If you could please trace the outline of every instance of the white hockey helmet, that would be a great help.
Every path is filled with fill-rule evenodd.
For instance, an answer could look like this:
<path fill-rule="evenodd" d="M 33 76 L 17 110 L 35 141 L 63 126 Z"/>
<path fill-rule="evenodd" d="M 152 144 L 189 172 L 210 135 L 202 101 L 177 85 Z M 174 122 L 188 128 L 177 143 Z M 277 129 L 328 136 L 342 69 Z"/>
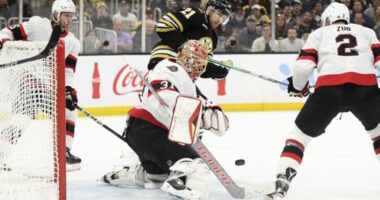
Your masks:
<path fill-rule="evenodd" d="M 330 16 L 330 8 L 332 7 L 327 7 L 323 12 L 321 15 L 321 27 L 330 25 L 331 23 L 329 16 Z"/>
<path fill-rule="evenodd" d="M 76 8 L 72 0 L 56 0 L 53 2 L 52 9 L 52 18 L 54 22 L 58 23 L 61 13 L 65 12 L 72 13 L 76 13 Z M 54 18 L 54 13 L 57 12 L 57 19 Z"/>
<path fill-rule="evenodd" d="M 348 24 L 350 21 L 350 15 L 349 10 L 346 5 L 341 3 L 334 2 L 330 4 L 326 9 L 328 9 L 327 12 L 327 16 L 330 23 L 333 23 L 340 20 L 344 21 Z"/>

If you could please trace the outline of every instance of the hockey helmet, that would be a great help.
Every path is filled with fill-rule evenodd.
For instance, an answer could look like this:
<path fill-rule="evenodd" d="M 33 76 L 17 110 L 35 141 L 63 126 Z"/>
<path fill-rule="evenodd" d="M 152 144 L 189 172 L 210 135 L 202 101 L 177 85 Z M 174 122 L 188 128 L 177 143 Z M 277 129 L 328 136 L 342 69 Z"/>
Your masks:
<path fill-rule="evenodd" d="M 208 54 L 201 42 L 200 42 L 196 40 L 189 40 L 183 44 L 179 49 L 179 51 L 177 59 L 177 63 L 179 63 L 186 71 L 192 79 L 196 79 L 198 77 L 205 71 L 207 63 L 207 56 Z"/>
<path fill-rule="evenodd" d="M 328 16 L 330 15 L 329 12 L 328 6 L 323 12 L 321 15 L 321 27 L 325 26 L 330 25 L 329 19 L 330 20 Z"/>
<path fill-rule="evenodd" d="M 53 2 L 52 9 L 52 18 L 55 23 L 58 23 L 61 13 L 65 12 L 72 13 L 76 13 L 76 8 L 72 0 L 56 0 Z M 54 18 L 54 13 L 57 12 L 57 19 Z"/>
<path fill-rule="evenodd" d="M 214 12 L 215 11 L 217 10 L 220 12 L 224 15 L 224 18 L 222 24 L 225 25 L 227 24 L 232 12 L 232 7 L 229 1 L 227 0 L 207 0 L 206 7 L 206 9 L 210 6 Z"/>
<path fill-rule="evenodd" d="M 326 22 L 326 20 L 329 20 L 331 24 L 337 21 L 344 21 L 348 24 L 350 21 L 350 17 L 349 10 L 346 5 L 341 3 L 333 2 L 327 7 L 325 12 L 327 12 L 326 15 L 327 13 L 326 19 L 321 18 Z"/>

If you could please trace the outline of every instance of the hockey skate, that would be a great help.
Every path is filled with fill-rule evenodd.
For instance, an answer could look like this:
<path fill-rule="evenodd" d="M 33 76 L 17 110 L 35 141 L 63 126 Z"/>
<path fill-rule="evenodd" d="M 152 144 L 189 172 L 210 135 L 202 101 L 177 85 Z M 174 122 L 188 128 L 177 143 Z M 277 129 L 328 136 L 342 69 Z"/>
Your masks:
<path fill-rule="evenodd" d="M 273 193 L 267 195 L 267 198 L 270 199 L 276 199 L 276 197 L 284 198 L 286 195 L 289 189 L 290 183 L 297 173 L 293 168 L 288 167 L 285 171 L 285 173 L 281 173 L 277 175 L 276 186 L 276 191 Z"/>
<path fill-rule="evenodd" d="M 81 159 L 77 157 L 70 153 L 70 149 L 66 147 L 66 171 L 70 172 L 71 171 L 75 171 L 80 169 L 81 168 L 80 163 L 81 163 Z"/>

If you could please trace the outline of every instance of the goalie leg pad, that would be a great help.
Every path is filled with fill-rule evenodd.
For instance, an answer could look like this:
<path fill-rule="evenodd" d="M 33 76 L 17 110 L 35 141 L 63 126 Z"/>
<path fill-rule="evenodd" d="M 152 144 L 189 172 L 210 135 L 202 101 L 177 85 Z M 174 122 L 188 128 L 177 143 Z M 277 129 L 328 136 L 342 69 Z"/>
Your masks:
<path fill-rule="evenodd" d="M 164 191 L 168 192 L 170 195 L 175 196 L 181 199 L 192 200 L 207 200 L 209 195 L 209 190 L 211 178 L 211 174 L 208 166 L 199 158 L 194 159 L 184 158 L 179 160 L 170 168 L 171 172 L 168 179 L 166 180 L 161 188 Z"/>
<path fill-rule="evenodd" d="M 223 111 L 219 106 L 211 106 L 213 107 L 208 107 L 204 110 L 202 118 L 203 123 L 202 128 L 206 130 L 208 130 L 215 134 L 219 136 L 223 136 L 229 128 L 229 122 L 227 117 Z"/>
<path fill-rule="evenodd" d="M 147 174 L 143 167 L 140 165 L 138 166 L 129 168 L 127 167 L 119 171 L 113 172 L 111 172 L 103 176 L 101 179 L 104 183 L 107 183 L 115 186 L 122 187 L 132 187 L 137 186 L 142 187 L 148 189 L 157 189 L 161 187 L 163 182 L 167 177 L 167 175 L 166 174 L 158 175 L 154 174 L 156 175 Z"/>

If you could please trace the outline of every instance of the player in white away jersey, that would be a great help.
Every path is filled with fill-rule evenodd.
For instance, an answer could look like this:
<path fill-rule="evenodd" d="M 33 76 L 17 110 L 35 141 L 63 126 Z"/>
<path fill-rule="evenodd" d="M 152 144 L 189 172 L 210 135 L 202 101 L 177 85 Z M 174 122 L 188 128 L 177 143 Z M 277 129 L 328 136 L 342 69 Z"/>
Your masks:
<path fill-rule="evenodd" d="M 10 40 L 41 41 L 48 41 L 51 35 L 54 26 L 59 25 L 62 29 L 61 39 L 64 41 L 65 47 L 65 74 L 66 96 L 66 155 L 67 171 L 79 170 L 80 168 L 81 159 L 75 156 L 70 153 L 74 137 L 75 124 L 77 117 L 77 113 L 74 106 L 74 102 L 77 102 L 76 90 L 74 88 L 73 80 L 79 52 L 79 41 L 68 29 L 71 24 L 73 15 L 77 12 L 74 3 L 70 0 L 55 0 L 52 6 L 52 13 L 53 15 L 51 20 L 37 16 L 31 17 L 29 21 L 25 22 L 5 28 L 0 31 L 0 48 L 5 42 Z"/>
<path fill-rule="evenodd" d="M 102 181 L 110 184 L 124 187 L 131 186 L 139 186 L 145 188 L 155 189 L 160 188 L 172 195 L 185 199 L 207 199 L 209 191 L 210 176 L 210 171 L 208 167 L 199 157 L 195 150 L 188 146 L 179 144 L 168 140 L 168 131 L 172 113 L 165 115 L 166 112 L 155 96 L 146 88 L 144 88 L 141 96 L 142 103 L 134 108 L 129 113 L 130 116 L 127 122 L 127 126 L 123 135 L 126 141 L 129 145 L 137 154 L 141 163 L 132 164 L 130 159 L 125 161 L 130 164 L 121 167 L 123 168 L 107 174 L 102 177 Z M 207 52 L 200 41 L 194 40 L 188 40 L 180 49 L 177 59 L 173 58 L 165 59 L 159 62 L 153 70 L 149 73 L 148 81 L 157 93 L 165 102 L 172 111 L 176 105 L 176 100 L 179 95 L 188 97 L 197 98 L 195 80 L 205 71 Z M 211 124 L 217 125 L 210 129 L 214 134 L 223 135 L 228 128 L 228 121 L 221 108 L 215 105 L 213 106 L 205 106 L 203 113 L 201 128 L 209 129 Z"/>
<path fill-rule="evenodd" d="M 327 7 L 322 16 L 323 24 L 328 25 L 318 29 L 310 34 L 293 67 L 293 77 L 289 78 L 288 92 L 290 96 L 302 97 L 308 95 L 308 79 L 315 68 L 318 72 L 318 78 L 315 87 L 315 91 L 308 99 L 295 120 L 295 126 L 288 136 L 278 164 L 276 186 L 276 192 L 270 195 L 273 199 L 277 196 L 284 197 L 289 189 L 290 182 L 295 176 L 302 161 L 305 149 L 313 138 L 320 136 L 338 113 L 351 111 L 358 120 L 362 123 L 372 140 L 376 156 L 380 161 L 380 94 L 375 69 L 380 69 L 380 44 L 373 30 L 356 24 L 349 24 L 349 10 L 344 4 L 332 3 Z"/>

